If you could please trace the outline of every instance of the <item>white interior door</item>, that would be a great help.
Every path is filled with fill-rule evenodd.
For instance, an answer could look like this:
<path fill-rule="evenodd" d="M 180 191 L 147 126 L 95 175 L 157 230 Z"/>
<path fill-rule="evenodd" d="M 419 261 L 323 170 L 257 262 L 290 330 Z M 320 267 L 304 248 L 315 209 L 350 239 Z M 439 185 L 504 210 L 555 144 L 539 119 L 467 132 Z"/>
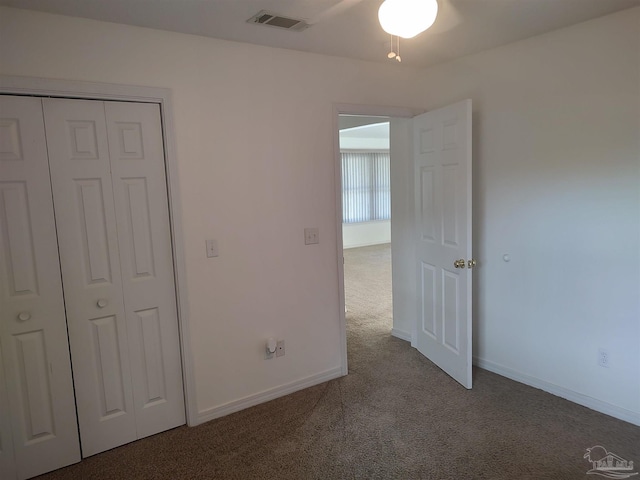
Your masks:
<path fill-rule="evenodd" d="M 83 458 L 137 439 L 125 312 L 119 258 L 116 220 L 104 108 L 104 102 L 58 99 L 43 99 L 44 111 L 54 201 L 67 314 Z"/>
<path fill-rule="evenodd" d="M 158 105 L 117 102 L 106 102 L 105 106 L 119 245 L 120 259 L 131 367 L 134 404 L 138 438 L 154 434 L 185 423 L 185 415 L 171 241 L 160 111 Z"/>
<path fill-rule="evenodd" d="M 87 456 L 185 423 L 184 401 L 168 204 L 160 111 L 158 105 L 115 102 L 46 99 L 44 103 L 54 200 L 60 243 L 60 255 L 67 308 L 83 456 Z"/>
<path fill-rule="evenodd" d="M 10 479 L 12 445 L 17 478 L 28 478 L 79 461 L 80 454 L 67 334 L 49 175 L 41 101 L 35 98 L 2 96 L 0 102 L 0 298 L 2 306 L 0 314 L 1 351 L 5 385 L 0 386 L 0 424 L 2 431 L 0 438 L 0 471 Z"/>
<path fill-rule="evenodd" d="M 416 248 L 418 319 L 416 341 L 418 350 L 466 388 L 472 388 L 472 322 L 471 311 L 472 281 L 470 260 L 472 252 L 471 195 L 471 100 L 464 101 L 413 118 L 414 155 Z"/>
<path fill-rule="evenodd" d="M 7 479 L 12 479 L 16 478 L 16 470 L 12 436 L 11 417 L 10 415 L 5 381 L 3 372 L 2 349 L 0 342 L 0 478 Z"/>

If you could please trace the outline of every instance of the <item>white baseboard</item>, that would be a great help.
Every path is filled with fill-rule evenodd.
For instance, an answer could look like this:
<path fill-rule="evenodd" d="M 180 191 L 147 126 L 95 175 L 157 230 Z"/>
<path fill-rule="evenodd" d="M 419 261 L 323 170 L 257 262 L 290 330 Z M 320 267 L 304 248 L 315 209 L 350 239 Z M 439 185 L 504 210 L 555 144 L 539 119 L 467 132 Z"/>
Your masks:
<path fill-rule="evenodd" d="M 393 328 L 391 332 L 392 336 L 393 336 L 402 340 L 404 340 L 410 342 L 412 341 L 412 338 L 411 333 L 404 331 L 399 329 Z"/>
<path fill-rule="evenodd" d="M 565 388 L 514 370 L 505 366 L 474 356 L 474 365 L 489 371 L 513 380 L 545 391 L 591 409 L 633 424 L 640 426 L 640 414 L 623 408 Z M 194 426 L 292 393 L 343 376 L 342 369 L 339 367 L 255 394 L 214 407 L 208 408 L 198 412 L 197 420 Z M 406 341 L 411 341 L 411 335 L 401 330 L 392 329 L 393 336 Z"/>
<path fill-rule="evenodd" d="M 208 408 L 198 412 L 197 421 L 194 426 L 254 406 L 289 394 L 342 376 L 343 375 L 341 366 L 333 369 L 314 375 L 283 385 L 276 387 L 236 400 L 226 403 L 222 405 Z"/>
<path fill-rule="evenodd" d="M 630 423 L 640 426 L 640 413 L 634 412 L 623 408 L 568 389 L 514 370 L 510 368 L 475 356 L 473 362 L 478 367 L 519 382 L 545 391 L 591 409 L 611 416 Z"/>

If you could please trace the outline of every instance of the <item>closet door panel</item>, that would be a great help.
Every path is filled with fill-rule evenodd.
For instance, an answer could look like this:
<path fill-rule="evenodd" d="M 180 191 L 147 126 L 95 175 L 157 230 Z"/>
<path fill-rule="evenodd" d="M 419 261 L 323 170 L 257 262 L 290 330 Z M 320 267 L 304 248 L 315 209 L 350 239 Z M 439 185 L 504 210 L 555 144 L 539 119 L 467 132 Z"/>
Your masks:
<path fill-rule="evenodd" d="M 136 419 L 139 437 L 147 436 L 184 424 L 185 420 L 181 364 L 166 180 L 160 111 L 158 105 L 115 102 L 106 102 L 105 106 L 118 230 L 120 259 L 126 311 Z"/>
<path fill-rule="evenodd" d="M 41 100 L 33 98 L 1 96 L 0 103 L 0 300 L 2 307 L 0 314 L 0 348 L 4 370 L 4 382 L 0 377 L 0 428 L 0 472 L 9 471 L 12 467 L 6 467 L 11 454 L 15 457 L 15 470 L 19 478 L 28 478 L 79 461 L 80 455 L 70 360 L 53 210 Z"/>
<path fill-rule="evenodd" d="M 124 306 L 110 163 L 103 103 L 83 100 L 45 99 L 43 103 L 51 169 L 51 179 L 60 247 L 60 254 L 76 390 L 78 417 L 84 458 L 85 457 L 137 439 L 129 357 L 128 336 Z"/>
<path fill-rule="evenodd" d="M 5 479 L 11 479 L 16 478 L 16 470 L 12 436 L 11 417 L 10 415 L 5 381 L 3 372 L 2 347 L 0 342 L 0 478 Z"/>

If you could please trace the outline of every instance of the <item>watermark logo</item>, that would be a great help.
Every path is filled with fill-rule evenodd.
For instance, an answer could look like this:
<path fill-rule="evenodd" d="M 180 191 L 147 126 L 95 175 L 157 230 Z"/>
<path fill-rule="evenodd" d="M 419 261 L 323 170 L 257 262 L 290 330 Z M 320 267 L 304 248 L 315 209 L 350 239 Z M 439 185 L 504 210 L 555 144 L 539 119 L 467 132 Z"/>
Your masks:
<path fill-rule="evenodd" d="M 638 475 L 638 472 L 634 472 L 634 465 L 633 461 L 628 461 L 612 452 L 608 452 L 604 447 L 598 445 L 587 449 L 583 457 L 592 464 L 592 469 L 586 472 L 588 474 L 599 475 L 607 478 L 620 479 L 624 479 Z"/>

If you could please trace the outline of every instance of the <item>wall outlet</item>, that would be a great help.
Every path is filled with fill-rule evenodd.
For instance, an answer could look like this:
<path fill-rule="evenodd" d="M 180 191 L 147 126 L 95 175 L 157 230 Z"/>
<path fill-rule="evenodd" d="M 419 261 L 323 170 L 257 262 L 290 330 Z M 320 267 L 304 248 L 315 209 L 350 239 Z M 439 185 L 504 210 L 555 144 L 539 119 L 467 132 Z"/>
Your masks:
<path fill-rule="evenodd" d="M 609 354 L 607 350 L 599 347 L 598 352 L 598 365 L 602 367 L 608 368 L 610 363 L 610 358 Z"/>
<path fill-rule="evenodd" d="M 318 244 L 319 244 L 319 229 L 317 228 L 305 228 L 304 231 L 305 241 L 305 245 Z"/>
<path fill-rule="evenodd" d="M 278 340 L 276 348 L 276 356 L 279 357 L 284 356 L 285 354 L 285 344 L 284 340 Z"/>
<path fill-rule="evenodd" d="M 207 239 L 206 242 L 206 253 L 208 258 L 218 257 L 218 245 L 217 240 L 213 239 Z"/>

